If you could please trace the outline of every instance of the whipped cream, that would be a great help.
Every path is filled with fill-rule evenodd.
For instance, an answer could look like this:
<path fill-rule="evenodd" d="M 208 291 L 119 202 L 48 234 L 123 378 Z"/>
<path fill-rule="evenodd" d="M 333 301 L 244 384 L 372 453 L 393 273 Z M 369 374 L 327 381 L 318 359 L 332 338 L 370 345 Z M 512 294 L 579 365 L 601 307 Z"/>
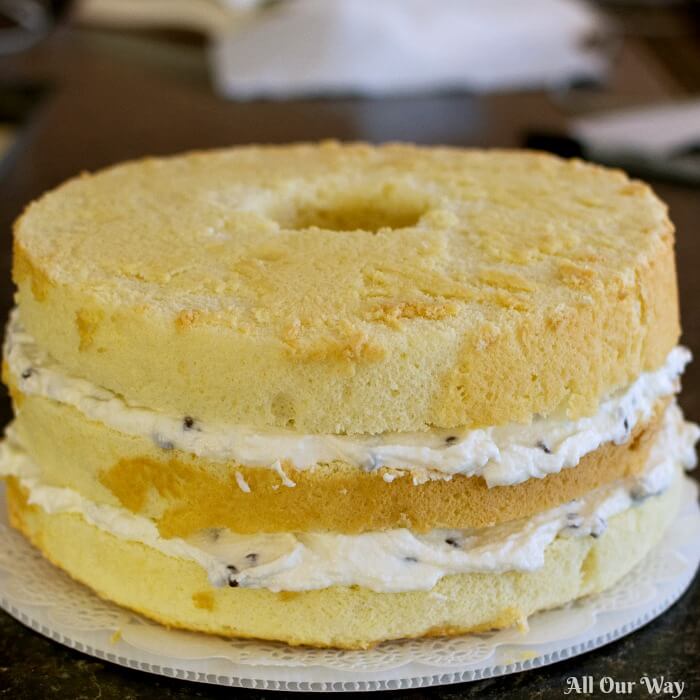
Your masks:
<path fill-rule="evenodd" d="M 633 384 L 603 400 L 596 414 L 573 421 L 559 418 L 537 418 L 529 424 L 515 424 L 471 430 L 435 430 L 422 432 L 351 436 L 327 434 L 301 434 L 290 430 L 253 428 L 245 426 L 205 423 L 192 416 L 172 416 L 130 404 L 123 398 L 82 378 L 71 376 L 41 349 L 23 328 L 16 310 L 11 315 L 6 334 L 4 354 L 22 392 L 45 397 L 74 407 L 87 417 L 126 434 L 147 437 L 163 450 L 179 449 L 215 461 L 234 461 L 245 466 L 270 468 L 282 474 L 281 464 L 290 464 L 300 470 L 338 460 L 370 471 L 389 467 L 388 480 L 411 473 L 415 484 L 431 478 L 449 478 L 453 475 L 483 476 L 489 486 L 517 484 L 531 478 L 539 478 L 577 465 L 582 457 L 608 442 L 624 443 L 637 424 L 650 419 L 657 401 L 680 390 L 679 378 L 692 356 L 688 350 L 680 346 L 673 349 L 660 369 L 642 374 Z M 293 487 L 295 483 L 284 475 L 284 486 Z"/>
<path fill-rule="evenodd" d="M 679 408 L 674 403 L 668 407 L 660 433 L 652 448 L 644 472 L 595 490 L 584 497 L 532 517 L 487 528 L 468 530 L 435 530 L 423 535 L 402 529 L 353 535 L 317 533 L 239 535 L 224 529 L 206 529 L 186 539 L 163 539 L 152 521 L 119 508 L 93 503 L 72 490 L 40 484 L 37 467 L 13 440 L 12 430 L 0 450 L 0 475 L 14 475 L 28 492 L 29 503 L 42 507 L 48 513 L 80 513 L 86 521 L 122 539 L 140 542 L 171 556 L 191 560 L 205 568 L 213 586 L 260 588 L 276 591 L 303 591 L 329 587 L 357 585 L 379 592 L 430 590 L 442 577 L 452 574 L 478 572 L 534 571 L 543 566 L 546 549 L 556 537 L 599 537 L 605 531 L 608 519 L 647 498 L 664 492 L 678 476 L 678 465 L 688 468 L 695 466 L 694 445 L 700 434 L 698 427 L 684 421 Z"/>

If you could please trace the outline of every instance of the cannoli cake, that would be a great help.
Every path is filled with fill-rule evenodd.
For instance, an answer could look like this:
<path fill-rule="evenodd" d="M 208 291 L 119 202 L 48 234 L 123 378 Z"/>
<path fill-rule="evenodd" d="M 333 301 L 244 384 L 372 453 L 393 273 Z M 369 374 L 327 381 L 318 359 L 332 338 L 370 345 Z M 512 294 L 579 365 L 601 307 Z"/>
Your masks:
<path fill-rule="evenodd" d="M 691 353 L 680 345 L 673 230 L 665 207 L 647 186 L 613 170 L 530 152 L 325 143 L 274 147 L 246 147 L 131 162 L 69 181 L 30 205 L 15 225 L 13 275 L 18 292 L 5 337 L 3 376 L 16 412 L 0 451 L 11 522 L 57 566 L 104 597 L 172 627 L 325 647 L 362 648 L 390 639 L 471 632 L 525 623 L 529 615 L 605 589 L 625 575 L 655 546 L 675 516 L 687 468 L 693 467 L 698 428 L 685 421 L 674 397 Z"/>

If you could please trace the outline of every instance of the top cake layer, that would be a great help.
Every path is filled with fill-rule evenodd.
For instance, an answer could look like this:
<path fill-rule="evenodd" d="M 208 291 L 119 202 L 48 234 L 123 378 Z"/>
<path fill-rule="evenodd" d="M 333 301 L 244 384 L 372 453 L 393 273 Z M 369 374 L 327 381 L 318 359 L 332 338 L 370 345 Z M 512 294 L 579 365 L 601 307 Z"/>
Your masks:
<path fill-rule="evenodd" d="M 72 180 L 33 203 L 16 224 L 14 272 L 22 321 L 37 342 L 68 370 L 123 396 L 131 404 L 210 421 L 258 427 L 291 427 L 302 433 L 374 433 L 528 422 L 535 414 L 577 417 L 595 412 L 601 398 L 662 364 L 679 336 L 672 228 L 663 205 L 646 186 L 618 172 L 536 153 L 330 144 L 240 148 L 129 163 Z"/>

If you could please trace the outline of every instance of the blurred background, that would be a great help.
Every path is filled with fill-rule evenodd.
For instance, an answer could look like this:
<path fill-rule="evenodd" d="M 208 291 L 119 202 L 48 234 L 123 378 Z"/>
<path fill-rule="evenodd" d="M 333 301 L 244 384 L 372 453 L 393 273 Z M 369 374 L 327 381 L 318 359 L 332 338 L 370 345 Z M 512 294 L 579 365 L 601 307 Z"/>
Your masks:
<path fill-rule="evenodd" d="M 41 170 L 40 189 L 78 171 L 145 154 L 250 141 L 282 141 L 327 137 L 379 141 L 388 139 L 465 145 L 534 146 L 621 165 L 646 176 L 693 184 L 700 182 L 700 169 L 695 159 L 700 145 L 700 2 L 587 2 L 575 0 L 157 0 L 0 0 L 0 144 L 9 159 L 14 145 L 35 128 L 28 159 L 13 173 L 16 186 L 24 169 Z M 13 167 L 4 159 L 3 174 Z"/>
<path fill-rule="evenodd" d="M 91 169 L 130 157 L 233 143 L 323 138 L 396 140 L 467 145 L 532 146 L 619 165 L 643 176 L 694 185 L 700 183 L 700 2 L 587 2 L 575 0 L 187 0 L 0 0 L 0 141 L 3 187 L 27 187 L 21 178 L 30 177 L 35 193 L 82 169 Z M 12 166 L 12 152 L 20 152 L 23 139 L 26 159 Z"/>

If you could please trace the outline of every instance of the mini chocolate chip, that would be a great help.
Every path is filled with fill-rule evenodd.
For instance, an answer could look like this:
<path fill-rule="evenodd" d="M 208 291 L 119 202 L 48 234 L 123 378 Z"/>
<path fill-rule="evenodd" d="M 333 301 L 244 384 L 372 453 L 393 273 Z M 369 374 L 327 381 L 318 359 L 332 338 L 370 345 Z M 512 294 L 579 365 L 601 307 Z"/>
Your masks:
<path fill-rule="evenodd" d="M 229 575 L 228 584 L 231 587 L 239 587 L 239 582 L 232 576 L 238 573 L 237 567 L 233 565 L 227 565 L 227 568 L 230 573 Z"/>
<path fill-rule="evenodd" d="M 546 454 L 551 454 L 552 452 L 550 448 L 548 447 L 544 441 L 540 440 L 539 442 L 538 440 L 537 447 L 538 447 L 543 450 Z"/>
<path fill-rule="evenodd" d="M 455 436 L 447 436 L 449 437 L 445 438 L 445 443 L 449 445 L 450 444 L 452 444 L 457 441 L 457 437 Z"/>
<path fill-rule="evenodd" d="M 590 536 L 595 539 L 599 538 L 600 537 L 602 533 L 598 531 L 594 530 L 593 529 L 590 533 Z"/>
<path fill-rule="evenodd" d="M 183 422 L 183 426 L 185 430 L 189 430 L 193 428 L 195 423 L 194 419 L 190 416 L 189 415 L 184 417 Z"/>
<path fill-rule="evenodd" d="M 21 374 L 21 378 L 24 379 L 28 379 L 33 373 L 33 369 L 31 368 L 26 368 Z"/>
<path fill-rule="evenodd" d="M 629 431 L 629 423 L 627 418 L 625 418 L 623 422 L 623 424 L 625 431 Z"/>
<path fill-rule="evenodd" d="M 253 563 L 255 563 L 256 562 L 258 558 L 258 554 L 253 552 L 252 553 L 248 553 L 245 558 L 249 561 Z"/>
<path fill-rule="evenodd" d="M 411 563 L 417 563 L 418 559 L 416 557 L 410 556 L 406 556 L 408 557 L 404 557 L 404 561 Z"/>
<path fill-rule="evenodd" d="M 459 546 L 459 542 L 453 538 L 445 538 L 445 543 L 453 547 L 458 548 Z"/>

